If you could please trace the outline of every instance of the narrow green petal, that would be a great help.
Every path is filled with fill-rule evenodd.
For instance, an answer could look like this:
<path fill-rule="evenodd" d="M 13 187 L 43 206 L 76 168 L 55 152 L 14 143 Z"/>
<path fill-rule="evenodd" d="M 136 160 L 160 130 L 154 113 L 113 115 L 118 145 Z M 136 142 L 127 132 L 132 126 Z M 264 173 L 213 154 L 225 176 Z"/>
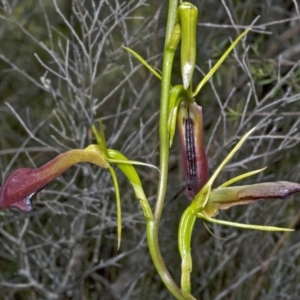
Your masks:
<path fill-rule="evenodd" d="M 161 73 L 160 75 L 151 65 L 150 65 L 136 52 L 133 50 L 127 47 L 123 46 L 121 46 L 122 48 L 126 50 L 141 62 L 150 72 L 160 80 L 162 79 Z"/>
<path fill-rule="evenodd" d="M 111 149 L 107 149 L 108 157 L 109 160 L 122 161 L 118 163 L 116 163 L 117 167 L 121 170 L 130 182 L 134 190 L 136 196 L 140 202 L 141 207 L 143 211 L 144 217 L 148 220 L 153 220 L 153 216 L 152 211 L 144 192 L 142 186 L 139 176 L 135 169 L 130 162 L 123 154 L 116 150 Z"/>
<path fill-rule="evenodd" d="M 178 106 L 176 106 L 170 111 L 168 121 L 169 142 L 169 145 L 170 149 L 173 143 L 174 138 L 176 130 L 177 117 L 178 111 Z"/>
<path fill-rule="evenodd" d="M 230 152 L 218 167 L 211 177 L 210 178 L 207 184 L 211 186 L 216 178 L 224 167 L 235 154 L 241 147 L 246 140 L 253 132 L 256 128 L 257 127 L 254 127 L 245 134 L 241 139 Z"/>
<path fill-rule="evenodd" d="M 203 214 L 201 213 L 197 213 L 197 217 L 205 220 L 212 223 L 229 226 L 247 229 L 259 230 L 264 231 L 270 231 L 270 232 L 275 231 L 279 231 L 290 232 L 295 230 L 293 229 L 285 228 L 269 226 L 256 225 L 250 224 L 246 224 L 233 222 L 220 220 L 209 217 L 207 217 Z"/>
<path fill-rule="evenodd" d="M 105 154 L 106 154 L 107 144 L 106 146 L 106 141 L 104 133 L 103 124 L 101 120 L 99 118 L 98 122 L 99 126 L 99 129 L 98 132 L 96 128 L 93 124 L 92 129 L 92 130 L 98 145 L 102 148 Z"/>
<path fill-rule="evenodd" d="M 184 85 L 177 85 L 173 87 L 172 87 L 170 91 L 169 101 L 168 120 L 169 145 L 171 147 L 172 145 L 176 129 L 177 118 L 178 110 L 180 103 L 183 101 L 190 103 L 193 103 L 194 101 L 191 94 L 189 90 L 185 90 L 183 86 Z"/>
<path fill-rule="evenodd" d="M 192 203 L 196 210 L 202 210 L 206 205 L 209 199 L 209 195 L 211 190 L 211 188 L 216 178 L 224 167 L 239 149 L 246 140 L 251 133 L 257 128 L 255 127 L 254 127 L 245 134 L 226 157 L 223 161 L 218 167 L 208 181 L 203 187 L 200 191 L 195 197 L 194 201 Z"/>
<path fill-rule="evenodd" d="M 121 248 L 120 247 L 121 240 L 122 222 L 121 202 L 120 197 L 120 193 L 117 178 L 115 172 L 112 167 L 109 167 L 109 169 L 113 182 L 115 190 L 116 199 L 117 215 L 117 249 Z"/>
<path fill-rule="evenodd" d="M 235 177 L 224 183 L 217 188 L 223 188 L 231 185 L 234 184 L 234 183 L 251 176 L 261 172 L 265 170 L 268 167 L 265 167 L 257 170 L 251 171 Z"/>
<path fill-rule="evenodd" d="M 217 70 L 230 53 L 236 45 L 251 29 L 252 28 L 250 28 L 246 30 L 236 38 L 236 39 L 231 45 L 225 52 L 218 61 L 213 67 L 206 75 L 201 81 L 198 85 L 193 93 L 193 97 L 195 97 L 199 92 L 206 82 L 210 81 L 209 80 Z"/>
<path fill-rule="evenodd" d="M 121 159 L 111 159 L 107 158 L 107 161 L 111 163 L 119 164 L 136 165 L 144 166 L 156 169 L 159 173 L 160 172 L 159 168 L 154 165 L 133 160 L 127 160 L 125 161 Z"/>
<path fill-rule="evenodd" d="M 130 164 L 125 163 L 130 161 L 123 155 L 123 154 L 116 150 L 112 149 L 108 149 L 108 159 L 112 161 L 120 161 L 123 163 L 117 163 L 115 164 L 119 167 L 129 180 L 129 181 L 141 186 L 141 182 L 139 177 L 136 171 L 132 165 Z"/>

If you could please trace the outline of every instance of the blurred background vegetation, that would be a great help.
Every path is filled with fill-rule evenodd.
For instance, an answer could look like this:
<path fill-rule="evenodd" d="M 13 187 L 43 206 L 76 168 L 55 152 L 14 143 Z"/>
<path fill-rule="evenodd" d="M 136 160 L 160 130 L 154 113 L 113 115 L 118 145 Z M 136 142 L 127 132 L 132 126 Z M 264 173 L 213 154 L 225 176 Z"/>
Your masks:
<path fill-rule="evenodd" d="M 2 0 L 0 6 L 0 158 L 1 182 L 16 168 L 40 166 L 60 153 L 72 148 L 83 148 L 94 141 L 90 128 L 99 118 L 103 120 L 109 147 L 122 151 L 128 158 L 158 165 L 158 117 L 160 82 L 119 46 L 126 45 L 141 54 L 152 65 L 159 69 L 161 65 L 168 1 L 126 0 L 73 0 L 69 1 L 53 0 Z M 107 171 L 83 163 L 72 168 L 44 190 L 34 200 L 35 211 L 27 214 L 14 210 L 0 211 L 0 299 L 172 299 L 153 267 L 147 248 L 144 222 L 140 208 L 127 181 L 118 173 L 122 196 L 123 228 L 121 249 L 117 251 L 115 198 L 112 182 Z M 299 146 L 300 82 L 300 8 L 297 0 L 244 1 L 234 0 L 194 0 L 194 4 L 199 8 L 197 69 L 194 80 L 195 85 L 222 54 L 234 38 L 245 28 L 252 24 L 253 29 L 244 42 L 239 45 L 195 100 L 203 107 L 207 150 L 212 172 L 245 131 L 256 125 L 260 126 L 218 178 L 217 184 L 243 172 L 269 166 L 262 174 L 247 179 L 243 183 L 285 180 L 300 182 Z M 291 234 L 258 232 L 222 226 L 208 225 L 214 236 L 199 221 L 196 225 L 193 243 L 194 266 L 192 275 L 194 295 L 199 299 L 298 299 L 300 292 L 300 246 L 299 242 L 300 194 L 291 199 L 265 202 L 222 212 L 218 217 L 225 220 L 255 224 L 293 227 L 297 230 Z M 180 276 L 180 260 L 177 248 L 177 230 L 180 216 L 187 204 L 176 144 L 170 151 L 170 178 L 160 234 L 162 252 L 170 271 L 177 281 Z M 146 194 L 153 206 L 158 178 L 157 171 L 138 166 Z M 180 62 L 177 54 L 174 70 L 173 83 L 180 83 Z"/>

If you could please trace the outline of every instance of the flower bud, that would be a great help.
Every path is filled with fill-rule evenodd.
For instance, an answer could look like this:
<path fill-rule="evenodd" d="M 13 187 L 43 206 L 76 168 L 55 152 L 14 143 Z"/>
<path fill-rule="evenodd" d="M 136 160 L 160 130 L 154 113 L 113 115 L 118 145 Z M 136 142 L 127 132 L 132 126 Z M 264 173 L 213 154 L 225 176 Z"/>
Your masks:
<path fill-rule="evenodd" d="M 178 10 L 178 14 L 180 22 L 181 32 L 181 70 L 184 88 L 187 89 L 191 82 L 194 70 L 196 57 L 196 31 L 197 27 L 198 11 L 197 7 L 192 4 L 188 2 L 184 2 L 180 4 Z"/>

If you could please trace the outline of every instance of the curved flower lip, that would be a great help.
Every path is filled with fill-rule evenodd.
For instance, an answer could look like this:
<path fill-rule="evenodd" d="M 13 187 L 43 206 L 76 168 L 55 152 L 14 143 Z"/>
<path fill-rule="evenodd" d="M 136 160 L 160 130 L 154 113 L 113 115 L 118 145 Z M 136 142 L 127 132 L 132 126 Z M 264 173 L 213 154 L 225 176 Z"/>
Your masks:
<path fill-rule="evenodd" d="M 30 212 L 33 208 L 31 202 L 32 197 L 44 188 L 52 181 L 73 165 L 82 162 L 89 162 L 105 168 L 109 166 L 101 152 L 95 150 L 85 149 L 84 150 L 78 149 L 74 149 L 59 155 L 51 161 L 40 167 L 35 169 L 31 168 L 22 168 L 15 171 L 7 178 L 0 190 L 0 209 L 9 208 L 17 208 L 25 212 Z"/>
<path fill-rule="evenodd" d="M 211 190 L 207 204 L 204 211 L 208 216 L 215 216 L 220 209 L 224 210 L 236 205 L 240 205 L 247 204 L 260 200 L 277 199 L 285 199 L 300 191 L 300 184 L 291 182 L 283 181 L 279 181 L 277 182 L 268 182 L 249 185 L 218 188 Z"/>
<path fill-rule="evenodd" d="M 32 211 L 33 208 L 31 202 L 32 197 L 46 186 L 52 179 L 46 180 L 40 176 L 40 172 L 39 169 L 22 168 L 17 170 L 10 175 L 5 182 L 2 187 L 0 191 L 0 209 L 14 207 L 26 212 Z"/>

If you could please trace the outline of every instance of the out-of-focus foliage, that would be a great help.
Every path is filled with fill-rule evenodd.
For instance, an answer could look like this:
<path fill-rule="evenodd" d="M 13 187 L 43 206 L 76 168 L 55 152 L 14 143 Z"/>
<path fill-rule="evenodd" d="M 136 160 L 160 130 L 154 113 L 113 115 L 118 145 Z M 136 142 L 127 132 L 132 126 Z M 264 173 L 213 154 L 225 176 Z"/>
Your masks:
<path fill-rule="evenodd" d="M 92 141 L 91 125 L 100 117 L 103 121 L 109 146 L 122 151 L 128 158 L 157 164 L 158 139 L 157 132 L 160 82 L 119 46 L 129 46 L 146 58 L 151 65 L 160 69 L 167 1 L 130 0 L 126 1 L 44 0 L 34 1 L 4 1 L 0 5 L 0 157 L 1 183 L 15 168 L 40 166 L 58 154 L 72 148 L 83 148 Z M 113 186 L 108 172 L 86 164 L 74 167 L 45 189 L 34 201 L 36 211 L 26 214 L 12 210 L 0 211 L 0 295 L 6 299 L 172 299 L 156 273 L 148 254 L 142 213 L 129 185 L 122 175 L 118 173 L 122 196 L 123 228 L 121 249 L 117 251 L 116 228 L 116 214 Z M 245 43 L 239 45 L 195 100 L 203 107 L 205 137 L 211 171 L 222 160 L 239 138 L 250 128 L 259 123 L 264 125 L 246 144 L 219 178 L 221 183 L 237 174 L 270 165 L 265 172 L 244 182 L 248 183 L 278 180 L 300 182 L 299 145 L 300 78 L 298 62 L 300 55 L 300 16 L 297 1 L 239 1 L 192 1 L 200 10 L 197 35 L 197 67 L 194 73 L 195 85 L 210 68 L 210 58 L 214 63 L 243 28 L 252 24 L 253 28 Z M 257 232 L 214 225 L 209 227 L 219 239 L 211 235 L 199 222 L 196 227 L 193 245 L 194 268 L 192 274 L 194 295 L 200 299 L 296 299 L 299 294 L 299 231 L 291 234 Z M 179 219 L 187 201 L 180 176 L 177 150 L 175 146 L 171 149 L 168 196 L 161 226 L 161 248 L 169 268 L 176 279 L 180 276 L 180 262 L 177 246 L 177 230 Z M 247 223 L 299 228 L 299 202 L 291 200 L 282 205 L 281 201 L 231 209 L 221 213 L 221 219 Z M 152 204 L 156 191 L 157 171 L 139 167 L 145 191 Z M 172 82 L 180 82 L 179 53 Z"/>

